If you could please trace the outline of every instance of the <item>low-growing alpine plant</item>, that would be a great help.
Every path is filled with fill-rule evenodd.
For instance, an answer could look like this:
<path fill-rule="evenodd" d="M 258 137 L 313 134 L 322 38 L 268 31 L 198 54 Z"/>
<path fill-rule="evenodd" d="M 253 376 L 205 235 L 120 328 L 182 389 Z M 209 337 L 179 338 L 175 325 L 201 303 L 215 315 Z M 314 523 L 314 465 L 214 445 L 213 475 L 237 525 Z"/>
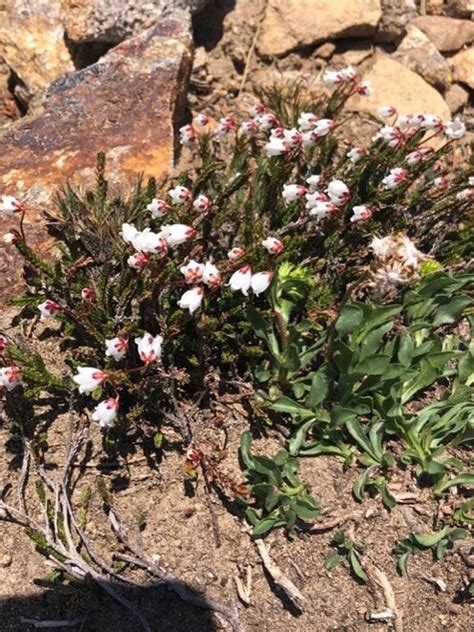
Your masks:
<path fill-rule="evenodd" d="M 345 102 L 354 94 L 369 95 L 371 87 L 350 67 L 323 75 L 331 94 L 309 104 L 299 88 L 286 101 L 278 90 L 268 95 L 269 104 L 255 103 L 246 120 L 229 115 L 216 121 L 201 113 L 178 131 L 183 149 L 193 164 L 171 182 L 139 181 L 127 199 L 109 193 L 103 154 L 98 156 L 96 190 L 82 192 L 68 185 L 57 194 L 55 210 L 45 211 L 49 230 L 59 244 L 55 257 L 44 261 L 29 247 L 23 224 L 27 206 L 9 194 L 2 195 L 1 212 L 20 221 L 3 238 L 25 257 L 27 292 L 13 301 L 26 317 L 38 319 L 61 339 L 60 377 L 26 348 L 0 336 L 0 384 L 5 396 L 34 399 L 43 391 L 63 399 L 73 394 L 74 404 L 116 440 L 131 427 L 144 436 L 158 436 L 166 422 L 175 424 L 199 464 L 213 462 L 195 446 L 184 404 L 197 401 L 201 406 L 250 384 L 254 424 L 261 429 L 270 423 L 285 431 L 286 448 L 272 459 L 250 453 L 250 435 L 244 434 L 241 455 L 245 485 L 225 484 L 226 476 L 213 475 L 213 483 L 235 491 L 248 507 L 247 516 L 259 535 L 278 525 L 294 531 L 299 521 L 316 518 L 318 506 L 305 485 L 297 479 L 298 457 L 330 453 L 364 468 L 353 490 L 357 498 L 380 491 L 387 508 L 395 503 L 389 487 L 394 467 L 412 467 L 419 484 L 448 485 L 451 472 L 460 475 L 464 465 L 445 451 L 448 445 L 461 446 L 472 438 L 473 349 L 456 324 L 472 311 L 469 274 L 449 271 L 467 256 L 472 231 L 468 216 L 474 197 L 474 168 L 453 166 L 450 156 L 455 142 L 466 133 L 461 120 L 444 121 L 429 113 L 400 113 L 390 104 L 378 110 L 385 122 L 366 145 L 348 143 L 346 133 L 355 121 L 344 113 Z"/>

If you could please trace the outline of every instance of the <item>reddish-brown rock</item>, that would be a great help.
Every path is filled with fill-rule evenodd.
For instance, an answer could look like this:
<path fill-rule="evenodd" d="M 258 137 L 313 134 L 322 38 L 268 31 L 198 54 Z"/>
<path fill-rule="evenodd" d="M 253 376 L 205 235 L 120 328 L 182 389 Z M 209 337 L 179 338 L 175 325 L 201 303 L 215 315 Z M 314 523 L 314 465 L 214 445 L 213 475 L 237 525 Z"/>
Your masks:
<path fill-rule="evenodd" d="M 148 30 L 114 48 L 99 62 L 84 70 L 68 74 L 51 85 L 37 114 L 9 127 L 0 140 L 0 194 L 15 195 L 28 205 L 25 229 L 33 245 L 41 250 L 47 250 L 40 209 L 49 202 L 56 188 L 68 179 L 84 185 L 92 183 L 96 154 L 100 151 L 106 151 L 109 180 L 127 186 L 140 172 L 157 176 L 163 175 L 172 165 L 174 153 L 174 139 L 173 126 L 184 107 L 185 89 L 191 66 L 191 39 L 185 15 L 178 11 L 173 17 L 162 20 Z M 10 256 L 14 247 L 0 244 L 0 294 L 19 280 L 18 261 Z M 13 218 L 3 216 L 0 220 L 0 235 L 16 224 Z"/>

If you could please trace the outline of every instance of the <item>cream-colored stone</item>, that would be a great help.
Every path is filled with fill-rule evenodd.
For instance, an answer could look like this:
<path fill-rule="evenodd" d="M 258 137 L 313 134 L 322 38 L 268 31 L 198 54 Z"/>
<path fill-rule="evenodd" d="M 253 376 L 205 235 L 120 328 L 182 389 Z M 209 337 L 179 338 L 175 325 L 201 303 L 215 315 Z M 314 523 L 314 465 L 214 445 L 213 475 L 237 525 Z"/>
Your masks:
<path fill-rule="evenodd" d="M 411 24 L 423 31 L 440 52 L 446 52 L 455 51 L 461 49 L 464 45 L 474 41 L 474 22 L 467 20 L 463 20 L 442 16 L 431 16 L 427 15 L 418 17 L 411 21 Z"/>
<path fill-rule="evenodd" d="M 318 46 L 314 53 L 315 56 L 324 59 L 328 59 L 332 56 L 336 49 L 336 45 L 331 42 L 326 42 L 319 46 Z"/>
<path fill-rule="evenodd" d="M 380 0 L 269 0 L 257 45 L 260 53 L 267 56 L 282 55 L 292 50 L 311 45 L 318 42 L 341 37 L 358 37 L 372 35 L 382 15 Z"/>
<path fill-rule="evenodd" d="M 450 59 L 452 74 L 454 80 L 468 85 L 472 89 L 474 89 L 474 46 L 458 53 Z"/>
<path fill-rule="evenodd" d="M 382 120 L 378 112 L 378 108 L 385 105 L 393 105 L 399 113 L 404 114 L 419 112 L 424 112 L 437 115 L 444 120 L 449 120 L 451 115 L 449 108 L 440 93 L 432 87 L 417 74 L 387 55 L 381 55 L 376 60 L 371 69 L 364 74 L 364 80 L 371 81 L 373 90 L 371 96 L 356 96 L 351 98 L 348 104 L 351 108 L 362 112 L 369 113 Z"/>

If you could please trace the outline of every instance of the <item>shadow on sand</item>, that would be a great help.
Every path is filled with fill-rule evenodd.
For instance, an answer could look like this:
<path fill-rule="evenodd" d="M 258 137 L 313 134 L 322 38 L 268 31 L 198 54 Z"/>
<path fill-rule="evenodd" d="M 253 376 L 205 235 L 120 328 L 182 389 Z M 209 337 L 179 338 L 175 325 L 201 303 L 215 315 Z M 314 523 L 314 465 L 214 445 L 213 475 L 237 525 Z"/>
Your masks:
<path fill-rule="evenodd" d="M 32 596 L 19 598 L 14 597 L 0 600 L 0 632 L 32 632 L 37 629 L 46 630 L 60 630 L 75 632 L 143 632 L 147 628 L 102 590 L 92 583 L 71 586 L 59 585 Z M 114 584 L 114 588 L 137 608 L 149 624 L 148 630 L 154 632 L 214 632 L 218 628 L 211 612 L 185 603 L 164 585 L 152 584 L 145 587 L 118 587 Z M 18 585 L 22 584 L 22 577 L 17 577 Z"/>

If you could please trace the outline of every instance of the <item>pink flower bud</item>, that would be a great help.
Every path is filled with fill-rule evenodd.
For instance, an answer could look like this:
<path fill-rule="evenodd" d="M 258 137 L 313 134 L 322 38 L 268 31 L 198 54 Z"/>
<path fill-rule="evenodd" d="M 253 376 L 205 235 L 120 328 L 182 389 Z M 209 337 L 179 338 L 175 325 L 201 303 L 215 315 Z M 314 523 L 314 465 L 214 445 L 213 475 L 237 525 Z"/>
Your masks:
<path fill-rule="evenodd" d="M 232 261 L 242 257 L 245 255 L 245 251 L 242 248 L 236 247 L 228 251 L 227 255 L 228 259 Z"/>
<path fill-rule="evenodd" d="M 177 205 L 178 204 L 182 204 L 190 200 L 191 200 L 192 196 L 191 191 L 185 187 L 179 185 L 169 191 L 168 194 L 171 199 L 173 204 Z"/>
<path fill-rule="evenodd" d="M 95 297 L 95 290 L 91 287 L 86 287 L 82 289 L 81 294 L 82 299 L 88 302 L 90 302 L 94 301 Z"/>
<path fill-rule="evenodd" d="M 37 306 L 40 312 L 40 319 L 43 320 L 47 318 L 53 317 L 57 312 L 61 310 L 61 306 L 54 301 L 48 299 L 42 303 Z"/>
<path fill-rule="evenodd" d="M 204 114 L 201 113 L 196 116 L 194 120 L 195 125 L 199 127 L 204 127 L 208 125 L 210 120 L 208 116 Z"/>
<path fill-rule="evenodd" d="M 0 205 L 0 212 L 2 212 L 6 215 L 10 216 L 17 212 L 22 211 L 22 205 L 14 196 L 10 196 L 2 195 Z"/>
<path fill-rule="evenodd" d="M 170 208 L 168 204 L 164 200 L 160 199 L 154 198 L 150 204 L 148 204 L 146 208 L 150 211 L 153 218 L 158 218 L 163 217 Z"/>
<path fill-rule="evenodd" d="M 92 415 L 92 419 L 99 422 L 101 428 L 107 428 L 113 425 L 119 408 L 119 397 L 115 398 L 109 398 L 101 402 L 96 406 Z"/>
<path fill-rule="evenodd" d="M 221 277 L 220 273 L 218 269 L 215 265 L 208 261 L 207 261 L 204 266 L 203 274 L 202 279 L 205 284 L 212 288 L 220 287 L 221 282 Z"/>
<path fill-rule="evenodd" d="M 326 192 L 329 197 L 331 202 L 337 206 L 342 206 L 347 203 L 350 197 L 350 190 L 344 182 L 340 180 L 334 180 L 329 183 Z"/>
<path fill-rule="evenodd" d="M 197 283 L 202 279 L 204 267 L 204 265 L 192 260 L 185 265 L 180 268 L 181 273 L 184 275 L 186 283 Z"/>
<path fill-rule="evenodd" d="M 265 291 L 269 286 L 271 282 L 273 275 L 272 271 L 264 271 L 252 275 L 251 280 L 251 287 L 255 295 L 259 295 Z"/>
<path fill-rule="evenodd" d="M 163 226 L 162 227 L 160 235 L 165 239 L 168 245 L 172 248 L 184 243 L 189 240 L 193 239 L 196 234 L 196 230 L 190 226 L 182 224 L 172 224 Z"/>
<path fill-rule="evenodd" d="M 201 287 L 194 287 L 183 294 L 178 302 L 178 306 L 183 309 L 188 309 L 191 315 L 200 307 L 204 296 L 204 289 Z"/>
<path fill-rule="evenodd" d="M 265 146 L 265 150 L 268 157 L 278 156 L 287 152 L 289 148 L 288 143 L 281 139 L 274 137 L 273 136 Z"/>
<path fill-rule="evenodd" d="M 409 174 L 407 170 L 403 168 L 397 167 L 390 170 L 389 175 L 382 179 L 382 183 L 385 189 L 391 189 L 395 188 L 400 184 L 406 180 Z"/>
<path fill-rule="evenodd" d="M 370 96 L 372 92 L 372 85 L 370 81 L 364 81 L 359 84 L 356 89 L 356 92 L 361 95 L 366 96 Z"/>
<path fill-rule="evenodd" d="M 184 126 L 179 129 L 180 139 L 180 143 L 184 146 L 191 146 L 195 144 L 198 138 L 198 135 L 193 125 L 189 124 Z"/>
<path fill-rule="evenodd" d="M 123 337 L 116 337 L 112 339 L 106 339 L 105 343 L 106 345 L 106 350 L 105 355 L 108 357 L 113 357 L 117 361 L 121 360 L 126 354 L 128 347 L 128 340 Z"/>
<path fill-rule="evenodd" d="M 262 240 L 262 245 L 266 248 L 269 253 L 276 256 L 282 252 L 284 248 L 283 243 L 279 240 L 273 237 L 269 236 L 263 242 Z"/>
<path fill-rule="evenodd" d="M 145 331 L 142 337 L 135 338 L 135 341 L 140 358 L 144 364 L 149 364 L 156 361 L 159 361 L 161 357 L 163 337 L 159 335 L 154 337 Z"/>
<path fill-rule="evenodd" d="M 391 105 L 387 105 L 389 106 L 383 106 L 378 108 L 378 111 L 381 116 L 385 118 L 392 117 L 390 116 L 394 116 L 398 113 L 395 107 Z"/>
<path fill-rule="evenodd" d="M 241 291 L 246 297 L 248 294 L 248 290 L 250 289 L 252 276 L 252 270 L 250 265 L 245 265 L 237 270 L 231 277 L 227 285 L 231 288 L 232 291 Z"/>
<path fill-rule="evenodd" d="M 94 391 L 106 378 L 106 373 L 99 369 L 91 367 L 80 367 L 77 374 L 73 376 L 73 380 L 79 387 L 79 392 L 88 394 Z"/>
<path fill-rule="evenodd" d="M 127 259 L 127 263 L 131 268 L 138 269 L 142 269 L 148 266 L 150 259 L 150 255 L 142 252 L 138 252 Z"/>
<path fill-rule="evenodd" d="M 251 108 L 250 113 L 251 117 L 256 117 L 265 113 L 266 112 L 266 108 L 265 107 L 262 103 L 258 102 Z"/>
<path fill-rule="evenodd" d="M 197 210 L 202 211 L 208 210 L 211 206 L 211 202 L 210 201 L 206 196 L 201 194 L 195 199 L 193 203 L 193 207 Z"/>
<path fill-rule="evenodd" d="M 366 221 L 372 217 L 372 212 L 371 208 L 365 205 L 360 205 L 352 207 L 353 214 L 350 220 L 353 224 L 355 222 Z"/>
<path fill-rule="evenodd" d="M 9 366 L 0 368 L 0 387 L 9 391 L 13 390 L 17 386 L 20 384 L 21 378 L 21 372 L 20 368 L 14 365 Z"/>
<path fill-rule="evenodd" d="M 295 184 L 284 184 L 283 187 L 283 192 L 282 194 L 286 202 L 289 203 L 305 195 L 307 189 L 303 185 Z"/>

